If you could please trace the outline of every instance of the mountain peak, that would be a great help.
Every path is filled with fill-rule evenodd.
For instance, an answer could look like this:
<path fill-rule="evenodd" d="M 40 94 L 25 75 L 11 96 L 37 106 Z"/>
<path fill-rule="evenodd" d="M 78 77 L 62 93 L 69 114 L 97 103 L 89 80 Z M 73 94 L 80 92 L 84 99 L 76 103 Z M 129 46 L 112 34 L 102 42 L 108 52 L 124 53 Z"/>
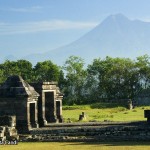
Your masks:
<path fill-rule="evenodd" d="M 36 58 L 35 55 L 35 54 L 29 57 L 26 57 L 27 59 L 32 61 L 36 59 L 36 63 L 38 61 L 42 61 L 48 59 L 50 59 L 56 63 L 60 65 L 61 64 L 71 55 L 79 56 L 85 59 L 86 63 L 92 61 L 92 59 L 99 57 L 104 58 L 105 56 L 118 57 L 127 57 L 134 58 L 138 56 L 146 54 L 150 54 L 150 23 L 147 23 L 139 21 L 134 21 L 129 19 L 125 16 L 121 14 L 114 14 L 116 15 L 111 15 L 106 18 L 103 22 L 96 26 L 96 27 L 86 34 L 79 39 L 68 45 L 60 48 L 49 51 L 46 53 L 42 55 L 36 55 Z"/>
<path fill-rule="evenodd" d="M 125 22 L 130 21 L 127 17 L 122 14 L 118 13 L 118 14 L 111 15 L 106 18 L 103 22 L 109 22 L 107 21 L 112 22 Z"/>
<path fill-rule="evenodd" d="M 123 19 L 128 19 L 126 16 L 120 13 L 116 14 L 114 14 L 107 17 L 109 17 L 115 19 L 120 19 L 125 18 Z"/>

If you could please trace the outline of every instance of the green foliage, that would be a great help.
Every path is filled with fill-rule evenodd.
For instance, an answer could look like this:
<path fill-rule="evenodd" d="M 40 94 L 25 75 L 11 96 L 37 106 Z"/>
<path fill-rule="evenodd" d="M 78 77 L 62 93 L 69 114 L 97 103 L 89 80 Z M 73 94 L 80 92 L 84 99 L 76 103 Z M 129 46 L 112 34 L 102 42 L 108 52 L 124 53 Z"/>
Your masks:
<path fill-rule="evenodd" d="M 27 81 L 31 81 L 32 75 L 32 64 L 28 61 L 24 60 L 12 61 L 7 60 L 2 64 L 0 64 L 0 82 L 4 82 L 7 78 L 8 76 L 15 75 L 20 75 Z"/>
<path fill-rule="evenodd" d="M 29 82 L 33 81 L 32 80 L 33 74 L 32 65 L 29 61 L 25 60 L 19 60 L 16 62 L 18 69 L 19 67 L 19 71 L 18 75 L 22 76 L 24 80 L 28 81 Z"/>
<path fill-rule="evenodd" d="M 73 104 L 81 104 L 82 102 L 84 91 L 83 93 L 85 78 L 86 80 L 86 71 L 83 69 L 84 65 L 84 61 L 79 57 L 74 56 L 70 56 L 66 61 L 63 67 L 63 68 L 66 73 L 66 79 L 67 85 L 66 83 L 67 88 L 65 90 L 65 98 L 68 103 Z"/>
<path fill-rule="evenodd" d="M 138 95 L 141 90 L 150 88 L 150 58 L 147 54 L 136 58 L 136 60 L 132 60 L 128 58 L 115 58 L 107 57 L 103 59 L 94 59 L 92 63 L 87 66 L 87 68 L 84 67 L 84 61 L 82 58 L 75 56 L 70 56 L 66 61 L 62 68 L 61 68 L 49 60 L 41 62 L 39 62 L 33 67 L 31 63 L 26 60 L 10 61 L 8 60 L 1 64 L 0 65 L 0 83 L 4 82 L 8 76 L 13 75 L 22 75 L 23 79 L 29 82 L 50 81 L 58 81 L 58 84 L 61 90 L 64 94 L 64 98 L 63 103 L 69 105 L 80 104 L 87 104 L 103 102 L 111 100 L 120 99 L 132 99 Z M 98 105 L 97 107 L 103 107 Z"/>
<path fill-rule="evenodd" d="M 8 76 L 15 75 L 19 75 L 23 77 L 23 79 L 29 82 L 47 81 L 61 81 L 62 83 L 60 76 L 60 67 L 59 67 L 51 62 L 51 61 L 38 62 L 34 68 L 33 68 L 31 63 L 29 61 L 25 60 L 11 61 L 7 60 L 2 64 L 0 64 L 0 83 L 4 82 L 7 78 Z M 63 77 L 63 72 L 62 75 Z"/>
<path fill-rule="evenodd" d="M 149 82 L 149 72 L 150 70 L 148 57 L 146 56 L 141 56 L 139 59 L 138 57 L 136 62 L 128 58 L 112 58 L 107 56 L 104 60 L 98 59 L 94 59 L 93 64 L 89 65 L 87 69 L 88 73 L 86 85 L 86 90 L 87 88 L 88 94 L 87 94 L 89 101 L 93 96 L 95 102 L 102 99 L 106 99 L 110 100 L 115 99 L 133 99 L 142 89 L 142 84 L 148 82 L 147 86 Z M 142 70 L 144 67 L 144 71 Z"/>

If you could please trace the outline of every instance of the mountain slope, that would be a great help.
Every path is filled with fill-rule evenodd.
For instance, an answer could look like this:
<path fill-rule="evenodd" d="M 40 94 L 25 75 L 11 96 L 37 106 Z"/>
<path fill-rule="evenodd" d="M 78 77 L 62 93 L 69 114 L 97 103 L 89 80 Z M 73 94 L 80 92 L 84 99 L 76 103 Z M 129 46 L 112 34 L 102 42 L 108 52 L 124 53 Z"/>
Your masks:
<path fill-rule="evenodd" d="M 70 44 L 60 48 L 52 50 L 42 54 L 35 54 L 24 57 L 24 59 L 30 60 L 31 62 L 35 63 L 39 61 L 43 61 L 47 59 L 50 59 L 56 63 L 60 65 L 71 55 L 74 55 L 82 57 L 86 61 L 84 62 L 89 63 L 95 58 L 108 56 L 117 57 L 129 57 L 134 58 L 140 55 L 147 54 L 145 53 L 150 54 L 150 23 L 144 22 L 137 20 L 130 20 L 121 14 L 116 14 L 118 15 L 112 15 L 108 17 L 100 24 L 88 33 L 76 41 Z"/>

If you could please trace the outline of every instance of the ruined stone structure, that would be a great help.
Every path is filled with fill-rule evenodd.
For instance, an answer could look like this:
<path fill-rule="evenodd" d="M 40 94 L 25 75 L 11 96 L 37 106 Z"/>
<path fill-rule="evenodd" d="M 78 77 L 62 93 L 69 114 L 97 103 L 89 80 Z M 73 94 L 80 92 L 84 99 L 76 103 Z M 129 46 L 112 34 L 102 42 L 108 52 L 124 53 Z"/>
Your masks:
<path fill-rule="evenodd" d="M 31 136 L 27 138 L 21 138 L 23 142 L 24 141 L 38 141 L 42 142 L 55 141 L 66 141 L 64 142 L 73 141 L 80 141 L 84 142 L 87 141 L 87 142 L 91 141 L 96 142 L 96 141 L 101 142 L 108 142 L 115 141 L 113 142 L 122 141 L 150 141 L 150 125 L 146 121 L 140 122 L 105 122 L 85 123 L 80 123 L 62 124 L 54 125 L 52 124 L 48 127 L 36 129 L 36 128 L 30 131 L 30 132 L 32 136 Z"/>
<path fill-rule="evenodd" d="M 19 139 L 18 133 L 16 129 L 16 117 L 14 116 L 0 116 L 0 144 L 4 144 L 4 141 L 8 140 L 9 142 L 13 142 L 13 145 L 15 141 L 16 143 Z"/>
<path fill-rule="evenodd" d="M 0 90 L 0 116 L 7 115 L 12 116 L 16 116 L 16 125 L 17 129 L 21 130 L 26 131 L 33 127 L 38 127 L 38 112 L 37 103 L 39 95 L 34 89 L 34 88 L 27 83 L 19 76 L 11 76 L 1 85 Z"/>
<path fill-rule="evenodd" d="M 10 76 L 0 87 L 0 116 L 5 116 L 3 115 L 12 116 L 16 116 L 16 128 L 21 132 L 26 132 L 28 131 L 32 128 L 38 128 L 40 122 L 40 126 L 43 126 L 47 124 L 47 123 L 51 123 L 62 122 L 62 99 L 63 97 L 59 90 L 59 89 L 54 82 L 50 82 L 36 83 L 32 84 L 33 86 L 30 85 L 26 82 L 19 76 Z"/>
<path fill-rule="evenodd" d="M 38 109 L 39 113 L 38 118 L 40 126 L 44 126 L 48 124 L 49 123 L 54 123 L 63 122 L 62 115 L 62 100 L 63 96 L 58 87 L 57 86 L 57 82 L 43 82 L 39 83 L 33 83 L 31 84 L 40 95 L 38 103 Z"/>

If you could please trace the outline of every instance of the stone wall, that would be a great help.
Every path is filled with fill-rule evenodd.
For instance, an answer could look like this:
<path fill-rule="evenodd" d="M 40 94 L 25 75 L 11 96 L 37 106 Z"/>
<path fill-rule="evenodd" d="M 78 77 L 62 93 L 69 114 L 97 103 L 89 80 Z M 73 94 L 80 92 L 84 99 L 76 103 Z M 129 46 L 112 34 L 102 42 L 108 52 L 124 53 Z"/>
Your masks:
<path fill-rule="evenodd" d="M 15 127 L 1 126 L 0 127 L 0 142 L 5 142 L 6 140 L 9 141 L 16 141 L 16 143 L 19 139 L 19 136 L 17 131 Z"/>

